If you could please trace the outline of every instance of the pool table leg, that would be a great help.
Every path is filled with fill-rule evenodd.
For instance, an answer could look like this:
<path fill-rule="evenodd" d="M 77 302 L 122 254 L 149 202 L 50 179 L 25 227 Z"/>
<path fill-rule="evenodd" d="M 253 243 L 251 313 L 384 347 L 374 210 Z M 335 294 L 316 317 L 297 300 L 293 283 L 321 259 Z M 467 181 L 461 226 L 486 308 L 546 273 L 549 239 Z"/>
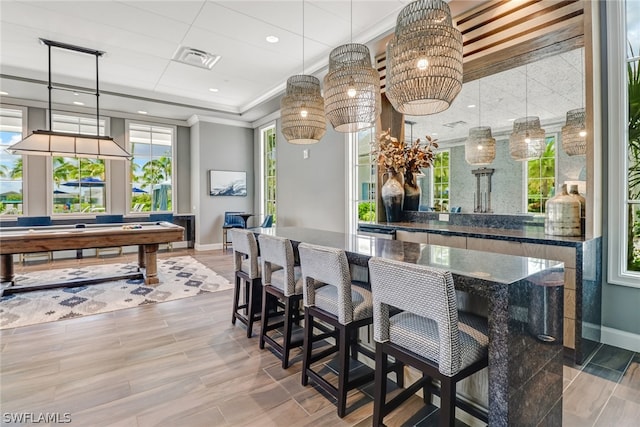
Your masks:
<path fill-rule="evenodd" d="M 158 284 L 159 280 L 157 273 L 157 252 L 159 245 L 157 244 L 149 244 L 144 246 L 146 269 L 145 280 L 145 284 L 149 285 Z"/>
<path fill-rule="evenodd" d="M 0 256 L 0 283 L 10 282 L 12 285 L 14 281 L 13 254 L 4 254 Z"/>
<path fill-rule="evenodd" d="M 138 247 L 138 261 L 139 271 L 145 268 L 146 267 L 145 258 L 145 248 L 144 250 L 145 245 L 140 244 Z"/>

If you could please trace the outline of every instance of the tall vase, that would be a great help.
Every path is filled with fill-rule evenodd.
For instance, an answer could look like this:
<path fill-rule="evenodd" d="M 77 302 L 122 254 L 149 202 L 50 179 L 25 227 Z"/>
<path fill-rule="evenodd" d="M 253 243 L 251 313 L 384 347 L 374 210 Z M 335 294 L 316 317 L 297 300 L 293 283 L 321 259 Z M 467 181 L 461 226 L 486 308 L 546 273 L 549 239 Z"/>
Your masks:
<path fill-rule="evenodd" d="M 383 203 L 387 219 L 387 222 L 400 222 L 401 214 L 403 207 L 404 197 L 403 178 L 401 174 L 391 170 L 387 171 L 388 177 L 382 186 L 381 193 Z"/>
<path fill-rule="evenodd" d="M 403 209 L 407 211 L 418 211 L 419 209 L 421 193 L 421 189 L 418 182 L 417 177 L 415 172 L 405 172 L 404 193 L 404 202 Z"/>

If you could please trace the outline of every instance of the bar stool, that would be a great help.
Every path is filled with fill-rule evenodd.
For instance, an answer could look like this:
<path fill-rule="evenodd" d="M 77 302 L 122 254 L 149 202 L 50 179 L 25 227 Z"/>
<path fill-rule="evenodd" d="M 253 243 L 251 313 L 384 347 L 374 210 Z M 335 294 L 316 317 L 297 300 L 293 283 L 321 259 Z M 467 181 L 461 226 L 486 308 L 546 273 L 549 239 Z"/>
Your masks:
<path fill-rule="evenodd" d="M 302 346 L 303 340 L 292 341 L 292 331 L 294 323 L 300 324 L 300 311 L 299 304 L 303 296 L 301 271 L 299 266 L 294 266 L 295 259 L 292 244 L 288 239 L 260 234 L 258 238 L 262 262 L 263 289 L 262 296 L 262 320 L 259 347 L 264 350 L 265 342 L 269 344 L 281 359 L 283 369 L 287 369 L 289 364 L 290 349 Z M 274 307 L 278 301 L 282 301 L 284 305 L 284 319 L 276 323 L 269 324 L 269 308 Z M 282 345 L 267 333 L 281 327 L 285 328 L 283 332 Z"/>
<path fill-rule="evenodd" d="M 441 382 L 439 426 L 455 426 L 456 383 L 488 365 L 488 327 L 486 319 L 471 314 L 458 311 L 453 279 L 450 272 L 402 262 L 374 257 L 368 261 L 373 298 L 374 322 L 374 339 L 376 343 L 376 368 L 373 426 L 383 426 L 383 418 L 422 387 L 426 404 L 431 400 L 431 383 L 433 377 Z M 389 355 L 421 371 L 424 376 L 388 402 L 386 400 L 386 379 L 385 368 Z M 464 410 L 486 422 L 487 415 L 465 404 Z M 399 314 L 389 316 L 392 307 L 402 310 Z"/>
<path fill-rule="evenodd" d="M 252 337 L 253 322 L 260 319 L 261 296 L 262 294 L 261 285 L 261 275 L 258 254 L 258 246 L 254 235 L 251 231 L 235 228 L 229 230 L 234 243 L 233 245 L 235 276 L 235 284 L 232 319 L 232 324 L 239 320 L 247 326 L 247 339 Z M 244 303 L 240 305 L 241 281 L 245 283 L 244 296 Z M 239 312 L 244 309 L 246 314 Z"/>
<path fill-rule="evenodd" d="M 329 394 L 336 398 L 337 413 L 342 419 L 346 412 L 347 391 L 372 381 L 374 377 L 373 373 L 349 380 L 349 350 L 351 346 L 352 358 L 356 360 L 358 352 L 374 359 L 374 355 L 372 351 L 363 347 L 358 343 L 357 336 L 358 328 L 372 324 L 372 298 L 370 290 L 364 284 L 351 281 L 348 262 L 344 251 L 305 243 L 298 246 L 303 277 L 304 320 L 305 330 L 303 349 L 302 384 L 306 387 L 310 378 Z M 311 368 L 312 364 L 336 352 L 338 353 L 338 384 L 337 388 Z M 314 335 L 314 327 L 321 326 L 316 323 L 316 318 L 334 328 L 335 346 L 313 353 L 313 343 L 325 338 L 325 334 L 318 336 Z M 398 383 L 403 384 L 402 367 L 398 367 L 397 374 Z"/>

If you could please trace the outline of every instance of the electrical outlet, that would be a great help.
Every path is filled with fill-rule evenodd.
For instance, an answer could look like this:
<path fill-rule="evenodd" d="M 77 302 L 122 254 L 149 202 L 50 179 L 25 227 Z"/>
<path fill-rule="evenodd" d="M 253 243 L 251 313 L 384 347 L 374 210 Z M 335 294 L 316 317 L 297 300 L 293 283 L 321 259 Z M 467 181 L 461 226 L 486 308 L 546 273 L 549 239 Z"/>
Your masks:
<path fill-rule="evenodd" d="M 439 214 L 438 219 L 440 221 L 448 222 L 449 220 L 449 214 Z"/>
<path fill-rule="evenodd" d="M 303 159 L 308 159 L 309 157 L 309 149 L 304 149 L 303 152 Z"/>

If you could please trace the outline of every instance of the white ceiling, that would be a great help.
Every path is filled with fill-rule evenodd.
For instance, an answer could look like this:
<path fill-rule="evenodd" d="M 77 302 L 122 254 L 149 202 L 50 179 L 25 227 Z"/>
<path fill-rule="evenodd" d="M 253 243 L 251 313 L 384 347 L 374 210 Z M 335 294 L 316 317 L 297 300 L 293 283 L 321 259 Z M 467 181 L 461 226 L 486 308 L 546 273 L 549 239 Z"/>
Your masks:
<path fill-rule="evenodd" d="M 100 60 L 100 109 L 136 114 L 140 110 L 147 111 L 150 116 L 184 120 L 195 114 L 252 123 L 278 108 L 277 101 L 289 76 L 303 72 L 303 1 L 244 0 L 228 1 L 22 1 L 0 0 L 0 90 L 8 93 L 2 100 L 11 102 L 11 98 L 47 101 L 47 48 L 37 40 L 43 38 L 107 52 Z M 393 30 L 398 12 L 409 0 L 304 0 L 304 72 L 323 78 L 331 49 L 350 41 L 350 8 L 353 8 L 353 40 L 380 49 L 380 40 Z M 529 113 L 546 118 L 563 116 L 567 109 L 581 106 L 575 71 L 581 54 L 570 53 L 529 66 Z M 497 124 L 524 115 L 524 70 L 514 69 L 502 75 L 482 79 L 482 116 Z M 477 111 L 465 106 L 477 103 L 477 81 L 467 84 L 450 109 L 440 115 L 419 119 L 421 124 L 414 126 L 414 137 L 438 131 L 438 139 L 458 137 L 468 131 L 459 127 L 449 130 L 433 122 L 446 123 L 461 120 L 477 126 Z M 52 55 L 53 82 L 89 88 L 95 87 L 95 57 L 54 48 Z M 170 60 L 181 45 L 221 55 L 221 59 L 211 71 Z M 78 109 L 72 102 L 81 101 L 95 109 L 95 97 L 66 91 L 53 91 L 53 100 L 58 108 Z M 455 0 L 450 3 L 454 16 L 486 0 Z M 280 38 L 279 44 L 269 44 L 264 38 L 270 34 Z"/>

